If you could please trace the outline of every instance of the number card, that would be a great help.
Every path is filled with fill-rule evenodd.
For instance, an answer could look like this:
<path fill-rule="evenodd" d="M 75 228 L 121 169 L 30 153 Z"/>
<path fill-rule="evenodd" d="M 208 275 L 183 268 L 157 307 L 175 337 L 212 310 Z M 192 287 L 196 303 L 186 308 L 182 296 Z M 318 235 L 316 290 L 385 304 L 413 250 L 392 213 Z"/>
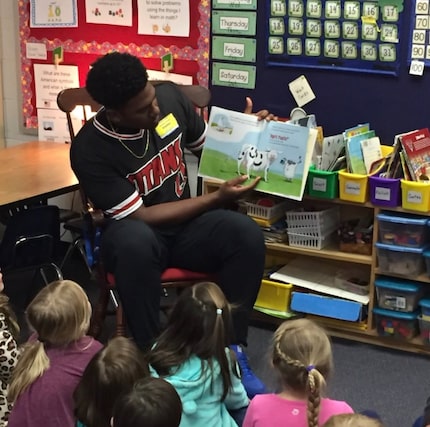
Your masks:
<path fill-rule="evenodd" d="M 411 16 L 411 26 L 409 45 L 409 60 L 410 66 L 409 73 L 412 75 L 423 75 L 424 67 L 430 66 L 430 17 L 429 0 L 411 0 L 415 2 L 413 9 L 412 7 L 413 12 Z"/>
<path fill-rule="evenodd" d="M 323 68 L 334 70 L 377 73 L 397 75 L 400 67 L 399 43 L 403 14 L 403 3 L 398 1 L 356 0 L 266 0 L 268 12 L 266 64 L 273 66 Z M 426 42 L 430 43 L 430 37 L 427 33 L 430 29 L 429 0 L 410 0 L 416 2 L 415 11 L 413 39 L 411 46 L 415 59 L 430 60 L 430 46 L 427 50 Z"/>

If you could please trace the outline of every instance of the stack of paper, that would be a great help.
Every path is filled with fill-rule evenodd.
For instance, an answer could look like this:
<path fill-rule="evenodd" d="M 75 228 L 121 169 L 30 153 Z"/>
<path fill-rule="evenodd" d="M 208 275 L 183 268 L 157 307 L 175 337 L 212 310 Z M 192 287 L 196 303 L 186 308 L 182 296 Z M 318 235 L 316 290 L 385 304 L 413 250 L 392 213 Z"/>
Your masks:
<path fill-rule="evenodd" d="M 306 258 L 297 258 L 270 275 L 271 279 L 288 283 L 325 294 L 358 302 L 362 304 L 369 304 L 369 295 L 360 295 L 334 287 L 335 278 L 338 271 L 338 267 L 329 264 L 323 260 L 317 260 Z"/>

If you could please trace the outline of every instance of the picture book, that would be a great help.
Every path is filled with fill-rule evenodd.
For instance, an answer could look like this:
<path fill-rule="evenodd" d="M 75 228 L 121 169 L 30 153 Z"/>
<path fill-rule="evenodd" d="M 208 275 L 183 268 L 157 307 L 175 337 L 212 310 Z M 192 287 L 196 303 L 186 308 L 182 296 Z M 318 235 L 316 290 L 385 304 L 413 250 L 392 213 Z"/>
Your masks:
<path fill-rule="evenodd" d="M 395 135 L 393 145 L 393 149 L 389 158 L 387 162 L 386 169 L 382 177 L 389 178 L 398 178 L 397 174 L 399 173 L 400 169 L 400 164 L 401 160 L 400 158 L 401 148 L 400 135 Z"/>
<path fill-rule="evenodd" d="M 428 128 L 424 128 L 416 131 L 405 134 L 400 137 L 403 150 L 404 159 L 409 169 L 411 179 L 415 181 L 430 181 L 430 132 Z"/>
<path fill-rule="evenodd" d="M 332 169 L 334 165 L 337 161 L 340 156 L 344 153 L 345 147 L 345 143 L 343 134 L 337 134 L 339 135 L 328 136 L 323 138 L 322 147 L 321 162 L 318 169 L 327 171 Z"/>
<path fill-rule="evenodd" d="M 360 124 L 355 126 L 351 128 L 346 129 L 343 133 L 345 139 L 349 139 L 350 137 L 370 131 L 370 124 L 368 123 L 363 123 L 365 124 Z"/>
<path fill-rule="evenodd" d="M 316 129 L 292 124 L 287 122 L 258 120 L 257 116 L 234 111 L 212 106 L 209 118 L 207 132 L 204 146 L 199 165 L 198 175 L 205 178 L 213 178 L 225 181 L 229 180 L 240 175 L 248 175 L 249 179 L 253 179 L 258 176 L 262 177 L 255 189 L 262 192 L 296 200 L 302 199 L 316 139 L 318 133 Z"/>
<path fill-rule="evenodd" d="M 371 138 L 375 136 L 375 131 L 367 131 L 365 132 L 356 134 L 350 137 L 346 141 L 346 152 L 348 159 L 348 164 L 350 168 L 350 172 L 355 174 L 359 174 L 366 175 L 366 167 L 365 165 L 361 147 L 361 141 L 367 139 Z"/>
<path fill-rule="evenodd" d="M 383 156 L 379 137 L 376 136 L 371 138 L 362 140 L 360 141 L 362 153 L 363 158 L 366 170 L 366 174 L 370 173 L 374 164 L 379 160 L 383 159 Z"/>

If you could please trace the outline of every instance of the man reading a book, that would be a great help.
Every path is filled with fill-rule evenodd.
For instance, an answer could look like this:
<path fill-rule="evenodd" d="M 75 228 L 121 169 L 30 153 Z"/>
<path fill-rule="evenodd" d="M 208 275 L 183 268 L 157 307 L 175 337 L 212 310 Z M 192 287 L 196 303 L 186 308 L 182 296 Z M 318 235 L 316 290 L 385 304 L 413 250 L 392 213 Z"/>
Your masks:
<path fill-rule="evenodd" d="M 103 106 L 92 120 L 88 121 L 77 135 L 71 147 L 71 164 L 85 193 L 97 208 L 103 209 L 108 224 L 102 233 L 101 252 L 105 267 L 115 275 L 116 284 L 133 338 L 142 349 L 147 348 L 159 332 L 160 278 L 165 267 L 177 267 L 197 271 L 215 273 L 219 284 L 230 302 L 238 306 L 234 316 L 234 337 L 231 343 L 242 369 L 242 380 L 250 396 L 265 391 L 265 387 L 249 368 L 242 346 L 246 345 L 249 317 L 260 286 L 265 260 L 265 247 L 263 235 L 258 225 L 248 216 L 223 208 L 257 186 L 258 178 L 247 185 L 243 185 L 247 177 L 241 176 L 223 183 L 217 191 L 191 198 L 184 154 L 185 147 L 199 157 L 203 144 L 207 125 L 176 85 L 168 82 L 152 85 L 148 80 L 146 69 L 138 57 L 123 53 L 113 52 L 96 61 L 87 75 L 86 87 L 91 96 Z M 274 117 L 265 109 L 256 114 L 262 120 L 270 120 Z M 252 113 L 252 102 L 248 97 L 245 112 Z"/>

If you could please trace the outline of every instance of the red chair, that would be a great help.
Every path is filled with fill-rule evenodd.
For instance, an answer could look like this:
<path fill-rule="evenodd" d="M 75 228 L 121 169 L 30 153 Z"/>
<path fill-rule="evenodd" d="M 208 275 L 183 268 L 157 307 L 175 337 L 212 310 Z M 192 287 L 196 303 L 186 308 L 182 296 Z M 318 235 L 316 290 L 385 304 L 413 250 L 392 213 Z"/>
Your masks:
<path fill-rule="evenodd" d="M 103 324 L 105 319 L 108 314 L 115 314 L 116 318 L 115 335 L 120 336 L 126 335 L 126 322 L 124 313 L 115 285 L 115 276 L 111 273 L 104 273 L 99 271 L 106 279 L 105 283 L 101 282 L 99 298 L 97 303 L 93 310 L 93 316 L 90 328 L 89 334 L 95 337 L 99 336 L 103 328 Z M 184 269 L 171 267 L 166 269 L 162 274 L 161 279 L 161 291 L 167 292 L 167 289 L 174 288 L 179 291 L 182 288 L 194 285 L 196 283 L 204 281 L 214 281 L 214 277 L 210 274 L 192 271 Z M 108 311 L 109 300 L 115 309 L 113 313 Z"/>

